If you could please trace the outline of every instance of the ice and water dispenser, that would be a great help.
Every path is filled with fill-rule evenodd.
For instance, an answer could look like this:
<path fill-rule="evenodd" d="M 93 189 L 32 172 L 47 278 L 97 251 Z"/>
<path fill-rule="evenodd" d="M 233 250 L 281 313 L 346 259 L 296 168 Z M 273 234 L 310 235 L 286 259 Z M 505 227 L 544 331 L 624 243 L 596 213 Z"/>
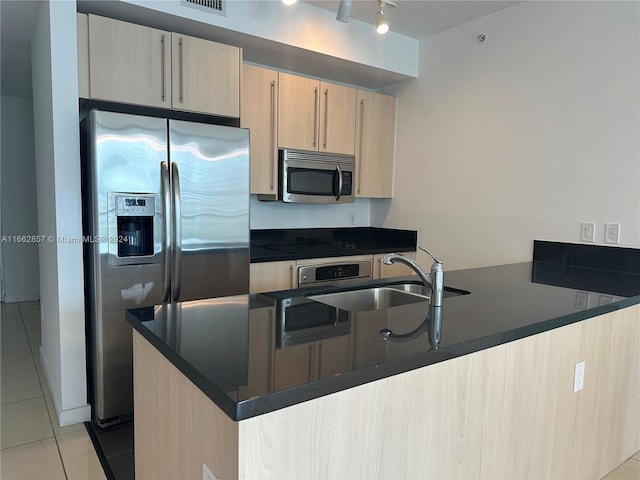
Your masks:
<path fill-rule="evenodd" d="M 156 213 L 155 206 L 155 197 L 151 195 L 115 195 L 115 210 L 117 234 L 117 256 L 123 258 L 145 257 L 154 255 L 154 218 Z"/>

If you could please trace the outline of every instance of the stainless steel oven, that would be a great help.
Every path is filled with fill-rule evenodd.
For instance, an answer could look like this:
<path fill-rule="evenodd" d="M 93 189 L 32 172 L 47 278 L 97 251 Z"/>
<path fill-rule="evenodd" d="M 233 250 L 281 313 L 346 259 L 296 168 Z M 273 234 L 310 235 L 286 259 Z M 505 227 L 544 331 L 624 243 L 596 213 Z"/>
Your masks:
<path fill-rule="evenodd" d="M 278 316 L 277 344 L 280 348 L 307 342 L 320 340 L 336 336 L 349 334 L 351 326 L 351 312 L 330 306 L 307 298 L 302 296 L 278 298 L 277 304 Z M 324 285 L 342 286 L 346 284 L 371 278 L 372 264 L 370 260 L 360 261 L 302 266 L 298 268 L 299 288 Z"/>
<path fill-rule="evenodd" d="M 354 183 L 355 157 L 351 155 L 346 155 L 286 149 L 279 151 L 279 197 L 283 202 L 296 203 L 318 203 L 325 204 L 348 203 L 354 202 Z"/>

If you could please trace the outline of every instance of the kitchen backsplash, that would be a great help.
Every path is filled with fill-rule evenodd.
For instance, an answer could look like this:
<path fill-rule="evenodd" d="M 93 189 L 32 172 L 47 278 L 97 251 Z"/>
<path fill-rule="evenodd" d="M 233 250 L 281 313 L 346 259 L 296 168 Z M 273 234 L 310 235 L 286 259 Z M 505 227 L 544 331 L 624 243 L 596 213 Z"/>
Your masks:
<path fill-rule="evenodd" d="M 354 203 L 330 205 L 321 205 L 286 203 L 278 201 L 267 202 L 259 201 L 255 195 L 251 195 L 250 210 L 250 229 L 314 228 L 371 226 L 371 200 L 357 198 Z"/>

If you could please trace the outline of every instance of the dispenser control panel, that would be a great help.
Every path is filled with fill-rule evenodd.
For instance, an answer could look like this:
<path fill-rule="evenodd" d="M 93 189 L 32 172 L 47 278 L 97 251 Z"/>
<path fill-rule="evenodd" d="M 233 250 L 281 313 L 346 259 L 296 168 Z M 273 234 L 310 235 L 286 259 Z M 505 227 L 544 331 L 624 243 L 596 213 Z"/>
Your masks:
<path fill-rule="evenodd" d="M 137 195 L 135 196 L 116 196 L 115 203 L 116 216 L 155 216 L 155 198 L 152 196 L 143 196 Z"/>

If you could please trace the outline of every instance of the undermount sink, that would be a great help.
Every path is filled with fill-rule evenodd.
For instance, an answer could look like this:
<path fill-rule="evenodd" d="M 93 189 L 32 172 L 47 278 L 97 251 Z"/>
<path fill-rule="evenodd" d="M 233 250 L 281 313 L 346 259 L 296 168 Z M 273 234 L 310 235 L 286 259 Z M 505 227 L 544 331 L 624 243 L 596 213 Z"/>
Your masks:
<path fill-rule="evenodd" d="M 388 287 L 378 287 L 374 288 L 362 289 L 342 292 L 309 296 L 309 298 L 327 305 L 354 312 L 358 312 L 376 310 L 380 310 L 403 305 L 422 302 L 428 302 L 429 298 L 425 296 L 407 292 L 396 288 Z"/>
<path fill-rule="evenodd" d="M 308 296 L 308 298 L 336 308 L 354 312 L 359 312 L 385 309 L 398 306 L 429 301 L 430 289 L 420 282 L 409 282 L 400 283 L 389 283 L 376 287 L 360 289 Z M 469 294 L 468 291 L 445 287 L 443 298 Z"/>

